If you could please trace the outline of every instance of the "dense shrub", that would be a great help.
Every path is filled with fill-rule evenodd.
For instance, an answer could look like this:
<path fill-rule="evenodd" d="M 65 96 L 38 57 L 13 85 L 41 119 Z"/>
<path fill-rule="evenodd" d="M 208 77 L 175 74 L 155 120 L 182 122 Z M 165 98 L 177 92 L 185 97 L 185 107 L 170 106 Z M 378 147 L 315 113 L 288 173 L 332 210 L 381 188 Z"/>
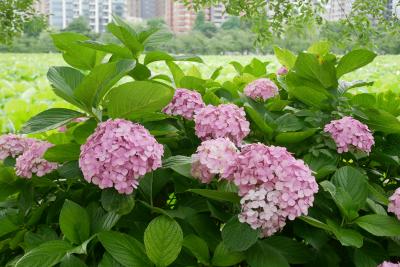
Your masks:
<path fill-rule="evenodd" d="M 372 85 L 367 81 L 343 82 L 342 76 L 364 66 L 375 58 L 375 54 L 367 50 L 355 50 L 341 57 L 333 55 L 327 42 L 319 42 L 297 56 L 286 50 L 275 48 L 276 57 L 288 71 L 280 71 L 279 75 L 267 70 L 268 63 L 255 59 L 247 66 L 232 61 L 238 75 L 231 81 L 219 83 L 219 68 L 208 78 L 191 69 L 191 75 L 184 73 L 178 64 L 181 60 L 202 62 L 198 57 L 177 57 L 161 51 L 153 51 L 141 56 L 147 45 L 154 45 L 158 36 L 152 31 L 136 32 L 122 21 L 116 21 L 107 27 L 123 45 L 94 42 L 81 34 L 63 33 L 54 35 L 53 39 L 69 66 L 51 67 L 47 76 L 56 94 L 74 106 L 76 110 L 60 108 L 49 109 L 31 118 L 19 132 L 49 143 L 9 135 L 0 139 L 0 155 L 6 156 L 0 169 L 0 239 L 0 262 L 2 266 L 30 267 L 63 266 L 234 266 L 268 267 L 301 266 L 376 266 L 385 261 L 397 262 L 400 258 L 399 193 L 393 194 L 398 187 L 400 130 L 398 98 L 392 94 L 350 94 L 351 88 Z M 147 66 L 157 61 L 164 61 L 171 73 L 153 74 Z M 245 96 L 244 88 L 250 84 L 249 91 L 256 93 L 254 99 Z M 31 175 L 16 176 L 15 167 Z M 38 148 L 30 143 L 47 144 Z"/>

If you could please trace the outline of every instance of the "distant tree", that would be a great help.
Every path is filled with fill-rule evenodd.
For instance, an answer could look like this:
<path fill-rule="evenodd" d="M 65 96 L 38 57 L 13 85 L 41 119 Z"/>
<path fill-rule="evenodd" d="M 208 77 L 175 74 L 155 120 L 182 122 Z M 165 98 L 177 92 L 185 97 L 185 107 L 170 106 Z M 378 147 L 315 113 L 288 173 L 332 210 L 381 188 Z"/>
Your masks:
<path fill-rule="evenodd" d="M 152 19 L 148 19 L 146 23 L 148 28 L 162 28 L 166 27 L 166 24 L 164 20 L 160 18 L 154 18 Z"/>
<path fill-rule="evenodd" d="M 66 28 L 62 31 L 70 32 L 74 32 L 83 34 L 88 35 L 91 33 L 91 29 L 89 23 L 86 18 L 82 17 L 78 17 L 70 22 Z"/>
<path fill-rule="evenodd" d="M 224 22 L 221 26 L 221 28 L 225 30 L 238 29 L 241 27 L 241 23 L 240 18 L 235 16 L 231 16 L 225 21 Z"/>
<path fill-rule="evenodd" d="M 199 31 L 209 38 L 210 38 L 217 32 L 217 28 L 212 22 L 206 21 L 204 11 L 200 11 L 197 15 L 194 23 L 193 30 Z"/>
<path fill-rule="evenodd" d="M 39 36 L 41 32 L 45 30 L 48 26 L 48 24 L 46 16 L 42 15 L 36 15 L 29 21 L 24 24 L 24 34 L 30 37 L 35 37 Z"/>

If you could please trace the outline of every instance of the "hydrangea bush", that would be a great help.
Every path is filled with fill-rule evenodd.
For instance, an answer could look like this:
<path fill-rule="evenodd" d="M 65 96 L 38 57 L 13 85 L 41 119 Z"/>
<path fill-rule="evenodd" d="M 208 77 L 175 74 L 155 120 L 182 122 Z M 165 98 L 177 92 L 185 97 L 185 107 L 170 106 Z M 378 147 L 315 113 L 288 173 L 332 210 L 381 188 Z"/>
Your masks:
<path fill-rule="evenodd" d="M 399 189 L 400 145 L 400 109 L 391 93 L 374 94 L 357 93 L 354 88 L 370 86 L 370 81 L 343 81 L 342 76 L 364 66 L 374 59 L 375 53 L 360 48 L 342 56 L 332 54 L 327 43 L 321 41 L 298 55 L 276 47 L 275 54 L 282 66 L 278 72 L 256 58 L 245 66 L 233 61 L 237 76 L 230 81 L 219 81 L 219 68 L 209 78 L 196 69 L 196 64 L 203 64 L 200 58 L 191 56 L 174 56 L 161 51 L 147 51 L 163 36 L 153 31 L 138 32 L 117 18 L 108 28 L 120 43 L 106 44 L 92 41 L 80 34 L 64 33 L 52 35 L 68 66 L 50 67 L 48 79 L 57 95 L 77 108 L 73 109 L 56 108 L 47 110 L 31 118 L 17 133 L 0 136 L 0 242 L 0 265 L 20 267 L 116 266 L 249 266 L 253 267 L 322 266 L 374 267 L 379 266 L 400 266 L 400 198 Z M 170 73 L 152 73 L 151 64 L 158 61 L 164 62 Z M 190 61 L 193 66 L 189 74 L 180 67 L 180 61 Z"/>

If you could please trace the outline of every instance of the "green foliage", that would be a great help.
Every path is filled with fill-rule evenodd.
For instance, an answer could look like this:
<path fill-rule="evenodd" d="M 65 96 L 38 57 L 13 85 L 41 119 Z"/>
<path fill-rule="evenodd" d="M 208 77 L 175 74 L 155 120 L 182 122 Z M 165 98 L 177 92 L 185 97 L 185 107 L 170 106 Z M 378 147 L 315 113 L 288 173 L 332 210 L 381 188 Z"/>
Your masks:
<path fill-rule="evenodd" d="M 43 156 L 49 160 L 60 163 L 58 170 L 44 176 L 21 179 L 13 172 L 14 160 L 6 159 L 0 166 L 0 265 L 5 266 L 139 266 L 283 266 L 368 266 L 399 257 L 400 221 L 387 211 L 388 198 L 397 187 L 400 170 L 399 97 L 396 93 L 366 93 L 369 81 L 344 81 L 352 76 L 359 79 L 357 71 L 375 58 L 375 53 L 358 49 L 338 57 L 331 52 L 329 42 L 318 42 L 297 55 L 282 48 L 275 48 L 279 61 L 288 68 L 288 75 L 277 76 L 267 61 L 261 58 L 252 60 L 247 64 L 237 61 L 207 71 L 198 57 L 178 57 L 163 51 L 147 52 L 145 48 L 156 33 L 150 30 L 137 31 L 117 18 L 109 27 L 120 43 L 94 43 L 81 34 L 62 33 L 52 37 L 70 66 L 50 67 L 48 78 L 56 95 L 65 100 L 66 106 L 40 110 L 18 130 L 55 143 Z M 251 133 L 245 140 L 249 143 L 261 142 L 268 145 L 285 146 L 296 158 L 304 160 L 314 172 L 319 186 L 313 206 L 306 216 L 287 221 L 282 231 L 270 237 L 260 239 L 260 232 L 239 221 L 237 216 L 241 208 L 236 186 L 228 181 L 214 179 L 208 184 L 202 184 L 191 176 L 191 157 L 201 141 L 194 135 L 194 122 L 161 113 L 178 85 L 199 92 L 208 104 L 233 103 L 244 108 L 251 127 Z M 131 195 L 119 195 L 113 188 L 101 189 L 85 180 L 78 165 L 79 148 L 99 123 L 108 119 L 122 117 L 145 126 L 164 147 L 163 167 L 142 176 L 137 187 Z M 335 145 L 323 129 L 328 122 L 344 116 L 352 116 L 366 123 L 374 134 L 375 146 L 369 155 L 354 151 L 338 154 Z M 243 88 L 257 78 L 269 78 L 279 86 L 279 95 L 264 102 L 252 100 L 243 95 Z M 77 123 L 72 121 L 79 117 L 87 117 L 88 121 Z M 61 133 L 52 130 L 66 125 L 66 132 Z M 364 94 L 352 94 L 358 90 L 365 90 Z"/>

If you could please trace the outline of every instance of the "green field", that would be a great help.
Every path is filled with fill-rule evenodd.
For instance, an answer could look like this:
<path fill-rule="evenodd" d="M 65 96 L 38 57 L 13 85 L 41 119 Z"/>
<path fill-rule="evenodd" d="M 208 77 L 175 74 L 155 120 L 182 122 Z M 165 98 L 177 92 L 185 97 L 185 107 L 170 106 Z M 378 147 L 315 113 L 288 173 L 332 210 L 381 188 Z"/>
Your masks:
<path fill-rule="evenodd" d="M 60 100 L 54 95 L 46 78 L 46 72 L 50 66 L 59 65 L 64 65 L 63 60 L 60 54 L 0 54 L 0 132 L 6 132 L 13 131 L 20 128 L 21 124 L 33 115 L 50 107 L 65 107 L 69 105 Z M 345 77 L 346 80 L 364 80 L 375 81 L 373 87 L 357 89 L 374 92 L 392 90 L 400 93 L 400 56 L 380 56 L 371 64 Z M 181 63 L 187 71 L 190 71 L 191 66 L 195 65 L 200 69 L 204 78 L 209 76 L 216 67 L 220 66 L 224 67 L 221 75 L 219 79 L 222 81 L 231 79 L 234 75 L 235 70 L 228 63 L 231 61 L 237 61 L 241 63 L 248 63 L 253 56 L 203 56 L 204 64 L 194 63 Z M 268 67 L 270 72 L 274 72 L 279 66 L 273 56 L 261 56 L 260 59 L 272 62 Z M 156 72 L 166 71 L 166 67 L 161 63 L 153 63 L 152 68 Z"/>

